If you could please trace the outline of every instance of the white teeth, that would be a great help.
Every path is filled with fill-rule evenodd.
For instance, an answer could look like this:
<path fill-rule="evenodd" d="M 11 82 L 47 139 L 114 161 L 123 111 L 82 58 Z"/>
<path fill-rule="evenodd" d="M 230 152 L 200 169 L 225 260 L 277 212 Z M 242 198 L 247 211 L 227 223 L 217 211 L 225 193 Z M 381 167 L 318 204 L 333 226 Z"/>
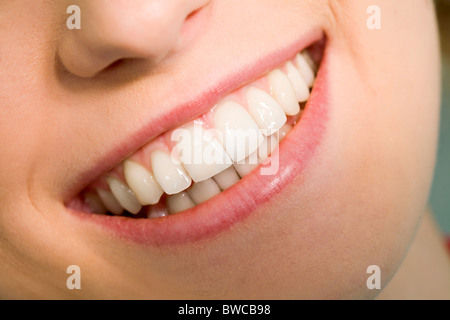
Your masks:
<path fill-rule="evenodd" d="M 141 210 L 142 206 L 137 200 L 132 190 L 126 185 L 117 179 L 108 176 L 107 181 L 112 193 L 117 200 L 123 208 L 133 214 L 137 214 Z"/>
<path fill-rule="evenodd" d="M 221 143 L 208 131 L 203 129 L 200 125 L 197 125 L 186 128 L 188 129 L 180 129 L 179 133 L 173 132 L 180 135 L 176 140 L 178 140 L 176 147 L 181 160 L 183 163 L 184 167 L 194 182 L 204 181 L 225 170 L 231 166 L 232 162 Z"/>
<path fill-rule="evenodd" d="M 279 103 L 283 109 L 286 114 L 290 116 L 294 116 L 300 112 L 300 107 L 295 93 L 292 85 L 288 77 L 280 70 L 276 69 L 268 74 L 268 77 L 271 88 L 271 92 L 274 97 Z"/>
<path fill-rule="evenodd" d="M 194 184 L 193 185 L 188 191 L 189 194 L 191 198 L 197 205 L 202 203 L 221 193 L 221 190 L 214 180 L 210 179 Z"/>
<path fill-rule="evenodd" d="M 175 195 L 168 197 L 167 202 L 167 206 L 171 214 L 177 213 L 191 208 L 195 207 L 196 204 L 192 200 L 187 192 L 182 192 Z"/>
<path fill-rule="evenodd" d="M 235 102 L 228 101 L 219 105 L 215 111 L 214 122 L 215 126 L 222 134 L 222 141 L 221 141 L 230 157 L 235 162 L 241 161 L 257 150 L 259 146 L 263 141 L 263 135 L 255 122 L 246 110 L 239 104 Z"/>
<path fill-rule="evenodd" d="M 247 158 L 233 165 L 235 169 L 241 178 L 245 177 L 253 171 L 258 167 L 260 163 L 257 152 L 255 152 Z"/>
<path fill-rule="evenodd" d="M 270 135 L 277 131 L 286 123 L 287 119 L 286 115 L 280 105 L 268 94 L 264 91 L 251 86 L 247 91 L 246 95 L 248 106 L 248 110 L 250 114 L 264 135 Z"/>
<path fill-rule="evenodd" d="M 258 155 L 261 162 L 264 162 L 270 155 L 275 149 L 278 145 L 278 136 L 275 134 L 273 135 L 265 138 L 265 140 L 258 150 Z"/>
<path fill-rule="evenodd" d="M 295 58 L 298 68 L 298 69 L 302 77 L 310 88 L 312 88 L 315 80 L 315 77 L 314 72 L 308 62 L 303 55 L 299 53 L 299 54 L 296 55 L 296 60 Z"/>
<path fill-rule="evenodd" d="M 159 202 L 160 198 L 164 192 L 156 181 L 154 177 L 146 168 L 139 164 L 135 162 L 131 161 L 124 161 L 124 175 L 127 183 L 134 193 L 137 199 L 141 205 L 153 205 Z"/>
<path fill-rule="evenodd" d="M 96 190 L 100 198 L 105 206 L 108 210 L 110 212 L 114 214 L 119 215 L 125 210 L 123 208 L 111 192 L 102 189 L 98 189 Z"/>
<path fill-rule="evenodd" d="M 190 177 L 185 170 L 181 164 L 178 164 L 173 161 L 171 155 L 166 152 L 158 150 L 152 153 L 151 157 L 152 167 L 153 172 L 156 180 L 164 191 L 166 193 L 170 195 L 176 194 L 188 188 L 192 182 Z"/>
<path fill-rule="evenodd" d="M 90 192 L 85 194 L 84 195 L 84 199 L 85 203 L 89 206 L 93 213 L 100 214 L 106 214 L 108 209 L 107 209 L 98 195 L 94 193 Z"/>
<path fill-rule="evenodd" d="M 277 133 L 277 137 L 278 143 L 281 143 L 289 133 L 292 130 L 292 126 L 285 124 Z"/>
<path fill-rule="evenodd" d="M 302 77 L 297 68 L 290 62 L 289 61 L 286 65 L 287 75 L 293 86 L 298 102 L 304 102 L 308 100 L 310 95 L 310 92 L 307 84 L 303 78 Z"/>
<path fill-rule="evenodd" d="M 240 181 L 240 178 L 236 171 L 233 167 L 231 167 L 226 170 L 213 177 L 213 178 L 222 190 L 225 190 L 229 188 L 235 184 Z"/>

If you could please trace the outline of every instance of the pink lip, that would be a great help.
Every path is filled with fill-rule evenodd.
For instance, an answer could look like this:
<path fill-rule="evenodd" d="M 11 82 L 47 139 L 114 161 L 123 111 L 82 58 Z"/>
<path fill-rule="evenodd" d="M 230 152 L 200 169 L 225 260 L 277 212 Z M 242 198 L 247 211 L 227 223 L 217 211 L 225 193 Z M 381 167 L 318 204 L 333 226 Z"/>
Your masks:
<path fill-rule="evenodd" d="M 209 201 L 176 215 L 158 219 L 134 219 L 91 214 L 68 210 L 87 223 L 93 223 L 115 236 L 141 245 L 156 246 L 183 244 L 209 237 L 224 231 L 234 224 L 246 218 L 259 207 L 271 199 L 298 176 L 311 162 L 326 132 L 326 123 L 328 119 L 327 98 L 327 50 L 325 49 L 324 55 L 312 94 L 300 121 L 280 146 L 279 167 L 278 174 L 271 176 L 262 176 L 257 170 L 232 187 Z M 169 129 L 173 123 L 185 123 L 181 119 L 187 120 L 205 112 L 224 95 L 285 61 L 297 52 L 322 38 L 322 32 L 312 32 L 310 36 L 282 51 L 274 54 L 258 62 L 246 72 L 242 73 L 217 86 L 206 95 L 202 95 L 201 103 L 191 101 L 185 105 L 170 111 L 165 118 L 142 129 L 132 141 L 136 141 L 134 150 L 128 142 L 128 150 L 115 151 L 113 156 L 109 155 L 109 165 L 119 162 L 125 156 L 145 143 L 144 139 Z M 108 168 L 107 163 L 94 167 L 92 172 L 88 172 L 82 186 L 92 180 L 93 172 L 105 172 Z"/>

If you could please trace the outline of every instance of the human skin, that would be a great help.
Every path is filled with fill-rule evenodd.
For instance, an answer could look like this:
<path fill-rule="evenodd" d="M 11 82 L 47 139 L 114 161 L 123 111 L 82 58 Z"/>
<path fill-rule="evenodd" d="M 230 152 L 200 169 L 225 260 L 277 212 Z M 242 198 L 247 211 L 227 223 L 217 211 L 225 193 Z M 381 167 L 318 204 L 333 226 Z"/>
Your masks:
<path fill-rule="evenodd" d="M 203 0 L 143 1 L 45 1 L 8 0 L 0 2 L 0 107 L 0 138 L 2 149 L 0 162 L 0 298 L 117 298 L 300 299 L 304 298 L 349 299 L 374 298 L 380 291 L 366 288 L 367 266 L 381 266 L 383 288 L 396 272 L 409 247 L 426 208 L 435 160 L 439 106 L 439 52 L 433 2 L 420 0 L 378 0 L 382 15 L 382 30 L 368 30 L 366 9 L 374 2 L 369 0 L 321 1 L 280 0 L 210 1 Z M 293 42 L 314 28 L 323 30 L 327 37 L 328 62 L 327 115 L 324 136 L 307 168 L 288 185 L 244 219 L 226 229 L 204 238 L 168 245 L 141 244 L 119 238 L 67 209 L 65 197 L 84 173 L 137 132 L 169 110 L 207 89 L 208 85 L 233 76 L 252 63 Z M 66 7 L 77 3 L 82 9 L 82 31 L 65 29 Z M 66 268 L 71 265 L 81 266 L 83 289 L 70 291 L 66 286 Z M 143 11 L 162 13 L 142 15 Z"/>

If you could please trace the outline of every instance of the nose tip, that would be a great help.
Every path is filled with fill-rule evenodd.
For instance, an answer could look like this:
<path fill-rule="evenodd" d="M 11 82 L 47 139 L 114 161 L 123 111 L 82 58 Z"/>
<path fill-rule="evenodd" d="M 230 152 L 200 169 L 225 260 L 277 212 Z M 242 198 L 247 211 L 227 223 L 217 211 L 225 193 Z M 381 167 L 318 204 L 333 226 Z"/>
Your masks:
<path fill-rule="evenodd" d="M 81 30 L 65 30 L 58 49 L 58 55 L 65 68 L 70 72 L 81 77 L 92 77 L 115 62 L 125 59 L 148 59 L 158 63 L 172 52 L 176 51 L 182 36 L 181 31 L 184 24 L 194 12 L 205 6 L 211 0 L 135 0 L 131 1 L 119 0 L 85 0 L 80 2 L 81 16 Z"/>

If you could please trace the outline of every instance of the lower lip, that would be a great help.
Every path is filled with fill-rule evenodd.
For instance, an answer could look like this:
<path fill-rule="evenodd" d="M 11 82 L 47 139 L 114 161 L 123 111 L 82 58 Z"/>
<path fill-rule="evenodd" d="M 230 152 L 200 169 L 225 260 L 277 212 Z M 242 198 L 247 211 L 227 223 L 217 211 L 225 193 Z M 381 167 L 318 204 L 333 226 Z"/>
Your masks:
<path fill-rule="evenodd" d="M 269 201 L 293 181 L 295 177 L 299 176 L 312 161 L 321 142 L 326 132 L 326 124 L 328 120 L 327 97 L 327 79 L 328 67 L 327 50 L 325 50 L 324 55 L 312 94 L 300 121 L 289 134 L 280 146 L 279 167 L 277 174 L 269 176 L 260 175 L 258 169 L 237 184 L 210 200 L 193 208 L 178 214 L 158 219 L 136 219 L 92 214 L 72 211 L 77 216 L 86 222 L 99 226 L 114 237 L 146 246 L 163 246 L 185 244 L 214 236 L 227 230 L 234 224 L 243 220 L 256 211 L 260 206 Z"/>

